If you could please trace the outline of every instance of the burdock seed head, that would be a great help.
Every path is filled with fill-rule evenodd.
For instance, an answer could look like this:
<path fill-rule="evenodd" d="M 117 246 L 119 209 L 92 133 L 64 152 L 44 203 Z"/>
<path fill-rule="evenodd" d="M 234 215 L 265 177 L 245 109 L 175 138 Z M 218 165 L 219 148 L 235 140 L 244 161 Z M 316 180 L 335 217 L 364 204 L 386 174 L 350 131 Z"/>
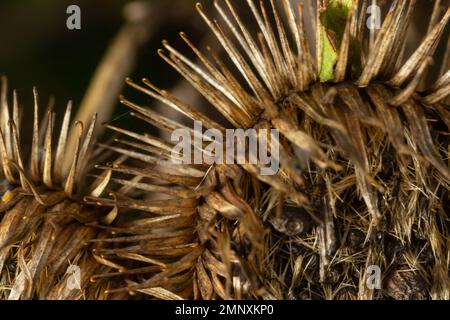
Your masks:
<path fill-rule="evenodd" d="M 34 107 L 31 125 L 33 129 L 31 139 L 25 136 L 23 128 L 28 123 L 23 121 L 26 110 L 21 108 L 18 96 L 14 90 L 12 110 L 9 106 L 6 77 L 1 77 L 0 123 L 0 176 L 1 182 L 0 221 L 0 299 L 71 299 L 82 298 L 101 299 L 106 288 L 103 282 L 91 283 L 89 278 L 95 273 L 108 270 L 95 262 L 98 257 L 90 252 L 96 247 L 89 244 L 89 240 L 101 235 L 97 227 L 102 211 L 85 205 L 82 199 L 83 194 L 99 195 L 105 189 L 108 176 L 104 174 L 85 191 L 82 190 L 89 162 L 92 158 L 92 142 L 96 116 L 94 116 L 89 126 L 85 128 L 83 123 L 77 122 L 78 134 L 76 149 L 68 176 L 63 176 L 61 172 L 62 158 L 66 149 L 66 139 L 70 124 L 70 118 L 72 107 L 69 101 L 60 130 L 56 133 L 55 124 L 56 115 L 51 104 L 48 108 L 46 115 L 40 122 L 38 92 L 34 88 Z M 31 150 L 26 150 L 23 145 L 31 145 Z"/>
<path fill-rule="evenodd" d="M 317 8 L 308 1 L 261 1 L 258 6 L 251 0 L 246 0 L 249 12 L 239 10 L 228 0 L 214 2 L 220 21 L 211 18 L 198 3 L 197 11 L 220 44 L 220 53 L 211 47 L 200 49 L 183 33 L 179 34 L 193 53 L 189 58 L 165 41 L 159 55 L 191 84 L 227 121 L 213 119 L 145 79 L 141 85 L 127 79 L 129 85 L 210 129 L 225 132 L 226 128 L 259 128 L 276 129 L 280 132 L 279 161 L 281 168 L 275 175 L 261 175 L 261 164 L 177 165 L 170 161 L 173 143 L 111 126 L 123 136 L 112 149 L 134 160 L 110 169 L 128 177 L 117 182 L 134 191 L 136 200 L 118 196 L 113 199 L 95 198 L 91 201 L 122 208 L 120 215 L 128 218 L 116 223 L 119 234 L 109 252 L 112 260 L 127 264 L 128 272 L 118 292 L 139 292 L 158 298 L 192 297 L 197 298 L 344 298 L 375 299 L 405 297 L 449 299 L 449 247 L 448 212 L 450 171 L 448 162 L 450 113 L 445 100 L 450 92 L 450 71 L 445 61 L 436 80 L 419 89 L 430 63 L 438 63 L 433 57 L 450 16 L 450 8 L 437 0 L 426 36 L 417 43 L 412 54 L 406 54 L 407 32 L 414 14 L 416 1 L 392 1 L 379 30 L 366 31 L 368 1 L 347 0 L 317 1 Z M 388 291 L 367 285 L 370 270 L 381 270 L 379 277 L 384 278 L 400 265 L 407 266 L 410 279 L 425 279 L 418 295 L 392 293 L 397 281 L 390 281 Z M 277 208 L 296 207 L 310 216 L 315 226 L 306 232 L 274 232 L 271 226 Z M 143 106 L 121 99 L 132 111 L 132 115 L 168 133 L 187 126 Z M 386 254 L 386 238 L 396 238 L 404 249 L 394 255 Z M 418 258 L 422 249 L 430 247 L 434 257 L 425 264 Z M 132 218 L 126 211 L 141 210 L 139 218 Z M 417 282 L 412 280 L 407 286 L 410 293 Z M 206 151 L 206 145 L 191 145 Z"/>

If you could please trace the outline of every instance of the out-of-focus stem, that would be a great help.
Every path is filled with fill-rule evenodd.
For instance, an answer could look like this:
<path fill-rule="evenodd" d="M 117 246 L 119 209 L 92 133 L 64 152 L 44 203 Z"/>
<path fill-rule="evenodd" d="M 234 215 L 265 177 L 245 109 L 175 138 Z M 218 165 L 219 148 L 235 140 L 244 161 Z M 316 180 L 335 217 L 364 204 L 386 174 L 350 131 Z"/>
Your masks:
<path fill-rule="evenodd" d="M 102 123 L 108 120 L 111 116 L 119 94 L 123 87 L 124 79 L 131 72 L 136 60 L 139 47 L 145 43 L 151 35 L 154 28 L 157 22 L 157 17 L 152 16 L 152 11 L 148 3 L 136 1 L 127 5 L 124 9 L 124 14 L 126 21 L 116 37 L 111 44 L 96 71 L 92 79 L 80 106 L 79 110 L 74 120 L 80 121 L 86 124 L 90 122 L 93 114 L 97 113 L 98 117 L 98 123 Z M 72 126 L 68 139 L 66 153 L 63 159 L 62 172 L 62 176 L 67 176 L 70 169 L 71 163 L 76 146 L 77 136 L 76 128 Z M 96 127 L 95 137 L 99 137 L 103 130 L 101 126 Z"/>

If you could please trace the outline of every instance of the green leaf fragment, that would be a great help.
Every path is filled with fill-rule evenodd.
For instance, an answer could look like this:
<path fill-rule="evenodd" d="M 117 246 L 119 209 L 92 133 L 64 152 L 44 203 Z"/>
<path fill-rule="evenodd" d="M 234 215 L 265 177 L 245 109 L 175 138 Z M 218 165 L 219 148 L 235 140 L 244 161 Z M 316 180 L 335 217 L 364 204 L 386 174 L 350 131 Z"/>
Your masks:
<path fill-rule="evenodd" d="M 338 53 L 346 27 L 347 21 L 350 17 L 350 13 L 354 5 L 354 0 L 329 0 L 325 2 L 325 8 L 320 14 L 321 30 L 320 35 L 321 47 L 321 62 L 319 75 L 322 82 L 330 81 L 334 79 L 334 69 L 338 59 Z"/>
<path fill-rule="evenodd" d="M 320 70 L 320 81 L 324 82 L 332 80 L 334 77 L 334 68 L 337 62 L 338 55 L 330 40 L 327 38 L 326 33 L 322 30 L 321 35 L 322 47 L 321 45 L 322 52 L 322 56 Z"/>

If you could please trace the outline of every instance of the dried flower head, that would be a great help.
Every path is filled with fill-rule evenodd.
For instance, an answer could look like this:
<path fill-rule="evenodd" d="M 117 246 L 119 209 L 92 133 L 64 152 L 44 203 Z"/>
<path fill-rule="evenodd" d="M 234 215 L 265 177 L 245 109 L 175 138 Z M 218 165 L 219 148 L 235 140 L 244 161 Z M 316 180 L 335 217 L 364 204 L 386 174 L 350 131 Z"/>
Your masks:
<path fill-rule="evenodd" d="M 109 292 L 143 293 L 158 298 L 190 297 L 207 299 L 224 298 L 344 298 L 375 299 L 386 298 L 385 292 L 367 287 L 368 266 L 377 265 L 385 275 L 399 266 L 408 267 L 409 277 L 425 279 L 420 298 L 450 299 L 448 215 L 450 170 L 448 165 L 450 113 L 445 100 L 450 92 L 450 71 L 446 61 L 438 78 L 424 90 L 419 90 L 450 16 L 449 7 L 441 16 L 442 2 L 437 1 L 427 34 L 409 57 L 404 56 L 408 31 L 416 1 L 392 1 L 379 31 L 365 32 L 367 1 L 349 0 L 317 1 L 317 7 L 309 1 L 261 1 L 258 8 L 252 0 L 245 0 L 256 23 L 257 33 L 229 0 L 215 2 L 221 22 L 209 17 L 198 3 L 197 10 L 222 47 L 221 54 L 210 47 L 203 53 L 184 33 L 180 34 L 197 61 L 183 54 L 165 41 L 159 55 L 189 82 L 227 121 L 214 120 L 146 79 L 140 84 L 127 80 L 129 85 L 210 129 L 225 132 L 226 128 L 271 128 L 280 131 L 279 173 L 271 176 L 260 175 L 260 164 L 224 165 L 178 165 L 171 162 L 172 143 L 148 134 L 140 134 L 108 125 L 123 136 L 108 148 L 135 160 L 104 168 L 127 177 L 114 181 L 134 191 L 124 196 L 116 193 L 114 198 L 90 197 L 87 201 L 120 208 L 119 220 L 114 221 L 116 236 L 102 240 L 115 245 L 103 248 L 103 255 L 128 267 L 121 286 Z M 131 109 L 133 116 L 167 132 L 181 128 L 192 130 L 185 125 L 123 98 L 122 102 Z M 432 255 L 426 264 L 418 258 L 426 248 L 431 248 Z M 300 229 L 304 213 L 309 214 L 311 228 Z M 417 281 L 411 281 L 407 290 L 412 293 Z M 388 292 L 399 281 L 389 280 Z M 401 245 L 392 252 L 392 239 Z M 206 145 L 192 145 L 206 152 Z M 411 295 L 387 293 L 394 297 Z M 128 212 L 139 210 L 137 217 Z M 116 273 L 105 276 L 123 276 Z"/>
<path fill-rule="evenodd" d="M 53 299 L 102 298 L 104 290 L 103 283 L 92 284 L 89 280 L 92 275 L 100 271 L 105 272 L 105 268 L 95 262 L 96 256 L 91 253 L 92 247 L 87 244 L 89 240 L 100 235 L 97 226 L 102 211 L 85 205 L 82 200 L 82 194 L 98 195 L 106 188 L 107 178 L 106 174 L 94 182 L 87 192 L 82 190 L 89 161 L 92 157 L 92 141 L 96 117 L 94 116 L 88 128 L 78 121 L 75 125 L 79 130 L 77 144 L 70 171 L 66 177 L 61 174 L 62 158 L 65 154 L 67 134 L 69 129 L 72 106 L 69 102 L 59 133 L 55 133 L 55 120 L 56 116 L 51 103 L 43 120 L 39 121 L 39 103 L 38 92 L 34 88 L 34 109 L 32 123 L 31 152 L 22 147 L 27 144 L 23 128 L 28 123 L 23 120 L 25 110 L 20 107 L 18 96 L 14 90 L 12 113 L 9 107 L 6 78 L 2 76 L 0 108 L 0 160 L 1 174 L 0 229 L 0 299 Z M 71 274 L 66 271 L 72 265 L 77 265 L 81 271 L 78 285 L 66 285 Z M 31 154 L 26 159 L 25 154 Z"/>

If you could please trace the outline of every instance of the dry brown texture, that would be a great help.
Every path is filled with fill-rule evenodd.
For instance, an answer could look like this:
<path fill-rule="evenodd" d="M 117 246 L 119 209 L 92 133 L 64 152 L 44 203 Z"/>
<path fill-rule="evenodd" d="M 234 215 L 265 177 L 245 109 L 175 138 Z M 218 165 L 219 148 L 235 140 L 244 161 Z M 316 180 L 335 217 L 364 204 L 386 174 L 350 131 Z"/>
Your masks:
<path fill-rule="evenodd" d="M 93 255 L 77 255 L 95 282 L 85 289 L 88 298 L 127 298 L 129 294 L 162 299 L 194 298 L 199 299 L 255 298 L 274 299 L 382 299 L 387 298 L 450 299 L 449 254 L 449 151 L 450 111 L 445 101 L 450 89 L 449 74 L 444 66 L 439 79 L 424 92 L 418 89 L 450 15 L 450 8 L 432 19 L 428 33 L 411 57 L 404 57 L 405 37 L 415 1 L 394 1 L 373 41 L 364 35 L 366 1 L 362 1 L 360 10 L 352 13 L 341 44 L 333 82 L 319 83 L 317 56 L 309 47 L 321 47 L 306 30 L 319 30 L 319 24 L 306 29 L 302 16 L 314 10 L 307 1 L 297 9 L 287 0 L 264 2 L 258 9 L 252 0 L 246 0 L 259 28 L 257 37 L 246 27 L 229 0 L 216 3 L 223 25 L 209 18 L 198 4 L 197 9 L 224 49 L 225 55 L 209 49 L 205 55 L 182 33 L 183 38 L 199 61 L 198 65 L 164 41 L 159 55 L 192 84 L 229 123 L 211 119 L 144 79 L 142 85 L 127 80 L 131 86 L 158 100 L 191 119 L 201 121 L 206 128 L 274 128 L 280 131 L 280 171 L 275 176 L 262 176 L 258 165 L 177 165 L 171 162 L 172 143 L 148 134 L 140 134 L 111 126 L 120 135 L 115 144 L 103 146 L 123 156 L 116 163 L 99 166 L 103 171 L 99 186 L 85 198 L 86 204 L 110 207 L 109 213 L 97 227 L 105 232 L 84 238 L 94 245 Z M 13 279 L 29 278 L 32 266 L 48 262 L 29 254 L 46 256 L 51 232 L 37 232 L 39 240 L 30 249 L 18 247 L 12 251 L 24 275 Z M 122 102 L 132 110 L 131 115 L 167 132 L 185 126 L 149 109 L 122 98 Z M 29 203 L 43 198 L 21 174 L 21 189 L 29 188 L 27 198 L 18 190 L 1 223 L 9 227 L 19 217 L 14 214 Z M 38 149 L 32 155 L 31 177 L 38 177 L 42 186 L 53 181 L 47 166 L 52 156 L 43 157 L 44 170 L 38 173 Z M 366 267 L 375 263 L 383 272 L 383 290 L 370 290 L 366 285 Z M 2 159 L 16 159 L 14 167 L 2 160 L 5 177 L 10 180 L 12 170 L 17 177 L 21 163 L 2 143 Z M 65 192 L 70 194 L 77 171 L 64 184 Z M 351 69 L 360 54 L 362 63 L 360 70 Z M 45 220 L 38 228 L 52 228 L 51 223 Z M 90 234 L 91 229 L 77 225 L 77 230 Z M 66 296 L 58 284 L 53 291 Z M 2 116 L 2 131 L 8 127 Z M 22 297 L 32 297 L 25 289 Z M 93 257 L 100 265 L 90 264 Z M 36 232 L 27 232 L 30 240 Z M 19 230 L 29 225 L 21 223 Z M 36 250 L 38 244 L 46 250 Z"/>
<path fill-rule="evenodd" d="M 102 282 L 90 283 L 90 278 L 94 273 L 103 272 L 108 269 L 96 263 L 91 252 L 92 248 L 87 241 L 99 235 L 98 222 L 102 210 L 86 206 L 80 198 L 80 191 L 84 182 L 88 162 L 91 157 L 92 141 L 96 117 L 95 115 L 89 127 L 83 130 L 83 124 L 78 121 L 75 125 L 78 129 L 78 141 L 68 176 L 61 175 L 62 157 L 66 150 L 66 139 L 70 124 L 71 104 L 70 102 L 63 120 L 60 133 L 55 135 L 55 113 L 50 105 L 42 122 L 39 121 L 39 101 L 37 90 L 34 88 L 34 108 L 32 144 L 29 162 L 22 156 L 29 153 L 22 147 L 27 137 L 23 137 L 21 129 L 23 112 L 15 91 L 13 98 L 13 105 L 11 117 L 7 92 L 7 81 L 3 76 L 1 86 L 0 140 L 2 183 L 0 209 L 0 299 L 69 299 L 84 298 L 99 299 L 106 296 L 102 294 L 109 284 Z M 82 270 L 81 290 L 67 287 L 68 267 L 72 264 L 80 266 Z M 94 182 L 90 194 L 97 195 L 106 187 L 108 175 Z"/>
<path fill-rule="evenodd" d="M 115 182 L 134 189 L 136 196 L 144 194 L 143 200 L 133 200 L 115 194 L 113 199 L 93 198 L 87 200 L 120 208 L 118 217 L 127 217 L 125 223 L 116 223 L 115 237 L 105 240 L 115 244 L 106 250 L 113 261 L 120 261 L 140 275 L 128 273 L 127 283 L 111 292 L 141 292 L 157 298 L 193 297 L 200 299 L 232 298 L 299 299 L 376 299 L 401 296 L 395 292 L 397 269 L 408 269 L 405 278 L 420 279 L 411 281 L 403 297 L 450 299 L 448 206 L 449 200 L 449 110 L 444 101 L 450 90 L 447 72 L 425 91 L 419 93 L 418 88 L 450 15 L 450 9 L 436 6 L 435 13 L 445 10 L 445 14 L 432 19 L 428 33 L 411 57 L 403 57 L 407 29 L 416 1 L 394 1 L 372 44 L 364 33 L 367 1 L 361 2 L 360 11 L 352 11 L 339 51 L 334 81 L 319 84 L 317 62 L 314 58 L 302 16 L 311 9 L 308 1 L 296 8 L 288 0 L 263 2 L 259 10 L 252 0 L 246 0 L 258 25 L 258 37 L 253 36 L 229 0 L 215 2 L 223 24 L 209 18 L 198 4 L 197 10 L 223 47 L 225 55 L 219 55 L 209 48 L 205 55 L 181 32 L 182 37 L 198 59 L 198 65 L 164 41 L 160 56 L 195 87 L 234 128 L 275 128 L 281 132 L 280 160 L 281 170 L 275 176 L 263 176 L 256 165 L 175 165 L 170 162 L 172 144 L 148 135 L 140 135 L 114 127 L 124 136 L 112 149 L 137 161 L 110 167 L 112 171 L 128 177 Z M 143 85 L 127 80 L 131 86 L 164 103 L 193 120 L 201 121 L 204 127 L 222 130 L 229 126 L 209 118 L 143 78 Z M 146 108 L 123 99 L 123 103 L 132 109 L 132 115 L 168 132 L 184 126 Z M 383 271 L 384 290 L 369 290 L 366 285 L 366 267 L 375 264 Z M 137 209 L 142 213 L 137 220 L 126 212 Z M 361 54 L 361 70 L 351 68 Z M 313 222 L 312 228 L 300 231 L 309 220 Z M 166 289 L 178 296 L 168 295 Z"/>

